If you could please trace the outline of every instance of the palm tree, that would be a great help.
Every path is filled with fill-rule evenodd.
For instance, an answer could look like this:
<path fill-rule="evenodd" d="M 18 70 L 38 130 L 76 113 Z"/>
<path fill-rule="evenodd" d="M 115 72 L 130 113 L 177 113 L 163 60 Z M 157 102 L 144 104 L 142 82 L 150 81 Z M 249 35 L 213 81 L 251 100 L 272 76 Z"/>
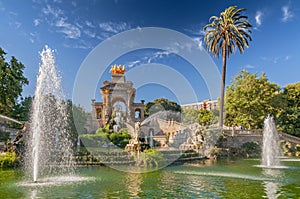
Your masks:
<path fill-rule="evenodd" d="M 242 54 L 245 46 L 248 48 L 248 40 L 250 41 L 252 40 L 250 36 L 251 31 L 250 29 L 252 26 L 247 20 L 248 17 L 239 13 L 247 9 L 243 8 L 237 8 L 237 6 L 229 6 L 225 11 L 221 13 L 219 17 L 215 16 L 210 17 L 209 22 L 212 23 L 208 24 L 203 28 L 205 32 L 204 41 L 205 41 L 207 50 L 211 52 L 214 56 L 218 58 L 221 53 L 222 57 L 222 73 L 221 92 L 220 101 L 219 124 L 219 128 L 223 128 L 224 96 L 225 88 L 226 66 L 226 62 L 232 52 L 235 52 L 237 47 Z"/>

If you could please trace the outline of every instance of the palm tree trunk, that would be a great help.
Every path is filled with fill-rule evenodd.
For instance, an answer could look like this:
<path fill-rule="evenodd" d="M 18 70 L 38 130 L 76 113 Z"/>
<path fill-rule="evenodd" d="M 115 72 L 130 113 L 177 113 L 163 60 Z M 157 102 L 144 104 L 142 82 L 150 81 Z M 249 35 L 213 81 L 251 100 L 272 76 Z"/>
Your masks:
<path fill-rule="evenodd" d="M 222 74 L 221 89 L 220 100 L 220 104 L 219 121 L 219 128 L 222 129 L 223 129 L 223 122 L 224 104 L 224 99 L 225 87 L 226 69 L 227 54 L 226 49 L 226 42 L 223 41 L 222 48 Z"/>

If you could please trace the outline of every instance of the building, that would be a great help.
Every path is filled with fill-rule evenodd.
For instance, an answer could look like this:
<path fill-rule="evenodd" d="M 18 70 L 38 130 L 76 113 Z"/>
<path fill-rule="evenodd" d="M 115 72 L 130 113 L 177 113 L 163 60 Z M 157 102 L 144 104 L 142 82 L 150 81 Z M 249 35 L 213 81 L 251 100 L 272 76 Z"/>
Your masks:
<path fill-rule="evenodd" d="M 203 100 L 202 102 L 198 102 L 194 103 L 186 104 L 181 105 L 182 110 L 214 110 L 218 109 L 218 101 L 216 100 Z"/>

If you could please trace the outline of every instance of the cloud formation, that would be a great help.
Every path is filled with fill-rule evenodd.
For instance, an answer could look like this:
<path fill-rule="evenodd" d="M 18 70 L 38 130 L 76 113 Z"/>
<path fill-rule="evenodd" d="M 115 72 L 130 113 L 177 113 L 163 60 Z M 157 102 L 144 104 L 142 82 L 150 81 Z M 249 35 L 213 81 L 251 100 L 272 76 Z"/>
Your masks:
<path fill-rule="evenodd" d="M 131 29 L 131 25 L 127 22 L 114 22 L 110 21 L 96 22 L 92 19 L 88 19 L 84 17 L 79 18 L 70 16 L 75 15 L 75 11 L 71 11 L 64 9 L 58 0 L 55 4 L 51 3 L 43 4 L 40 9 L 40 17 L 33 19 L 33 25 L 36 27 L 44 23 L 48 26 L 50 31 L 62 34 L 64 38 L 69 39 L 64 41 L 64 47 L 83 48 L 90 48 L 94 46 L 83 41 L 87 39 L 95 39 L 95 43 L 96 42 L 102 41 L 114 35 L 127 30 Z M 73 1 L 69 3 L 71 7 L 77 7 L 77 3 Z M 77 45 L 74 44 L 77 43 Z"/>
<path fill-rule="evenodd" d="M 269 58 L 271 57 L 262 57 L 260 58 L 264 61 L 271 62 L 274 64 L 278 64 L 279 62 L 288 61 L 291 59 L 291 55 L 284 55 L 286 56 L 281 56 L 273 57 Z"/>
<path fill-rule="evenodd" d="M 261 11 L 257 11 L 255 17 L 255 21 L 257 26 L 261 26 L 262 24 L 262 19 L 263 13 Z"/>
<path fill-rule="evenodd" d="M 41 20 L 39 19 L 34 19 L 33 22 L 34 26 L 38 26 L 40 24 Z"/>
<path fill-rule="evenodd" d="M 294 13 L 291 11 L 289 6 L 284 6 L 281 8 L 282 12 L 282 21 L 285 22 L 289 21 L 294 17 Z"/>
<path fill-rule="evenodd" d="M 115 33 L 115 34 L 126 30 L 131 29 L 131 27 L 128 23 L 124 22 L 119 23 L 109 22 L 102 22 L 104 23 L 99 23 L 99 28 L 103 31 L 111 33 Z"/>
<path fill-rule="evenodd" d="M 80 29 L 74 25 L 71 24 L 66 22 L 67 18 L 61 18 L 56 22 L 55 26 L 60 29 L 58 29 L 57 32 L 61 32 L 65 34 L 66 37 L 71 39 L 75 39 L 80 37 L 81 33 Z"/>
<path fill-rule="evenodd" d="M 248 65 L 245 65 L 245 68 L 249 69 L 253 69 L 257 67 L 255 66 L 250 64 L 246 64 Z"/>

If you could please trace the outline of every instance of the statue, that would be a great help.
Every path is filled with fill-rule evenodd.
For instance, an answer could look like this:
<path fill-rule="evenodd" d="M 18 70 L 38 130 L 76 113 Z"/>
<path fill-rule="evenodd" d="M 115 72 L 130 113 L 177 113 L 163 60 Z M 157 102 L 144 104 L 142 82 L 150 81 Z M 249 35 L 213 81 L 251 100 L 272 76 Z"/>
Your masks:
<path fill-rule="evenodd" d="M 139 121 L 135 123 L 135 139 L 138 140 L 139 138 L 141 126 L 141 124 Z"/>
<path fill-rule="evenodd" d="M 124 66 L 120 65 L 117 66 L 117 64 L 114 64 L 110 70 L 111 73 L 114 74 L 124 74 L 125 72 L 126 71 Z"/>

